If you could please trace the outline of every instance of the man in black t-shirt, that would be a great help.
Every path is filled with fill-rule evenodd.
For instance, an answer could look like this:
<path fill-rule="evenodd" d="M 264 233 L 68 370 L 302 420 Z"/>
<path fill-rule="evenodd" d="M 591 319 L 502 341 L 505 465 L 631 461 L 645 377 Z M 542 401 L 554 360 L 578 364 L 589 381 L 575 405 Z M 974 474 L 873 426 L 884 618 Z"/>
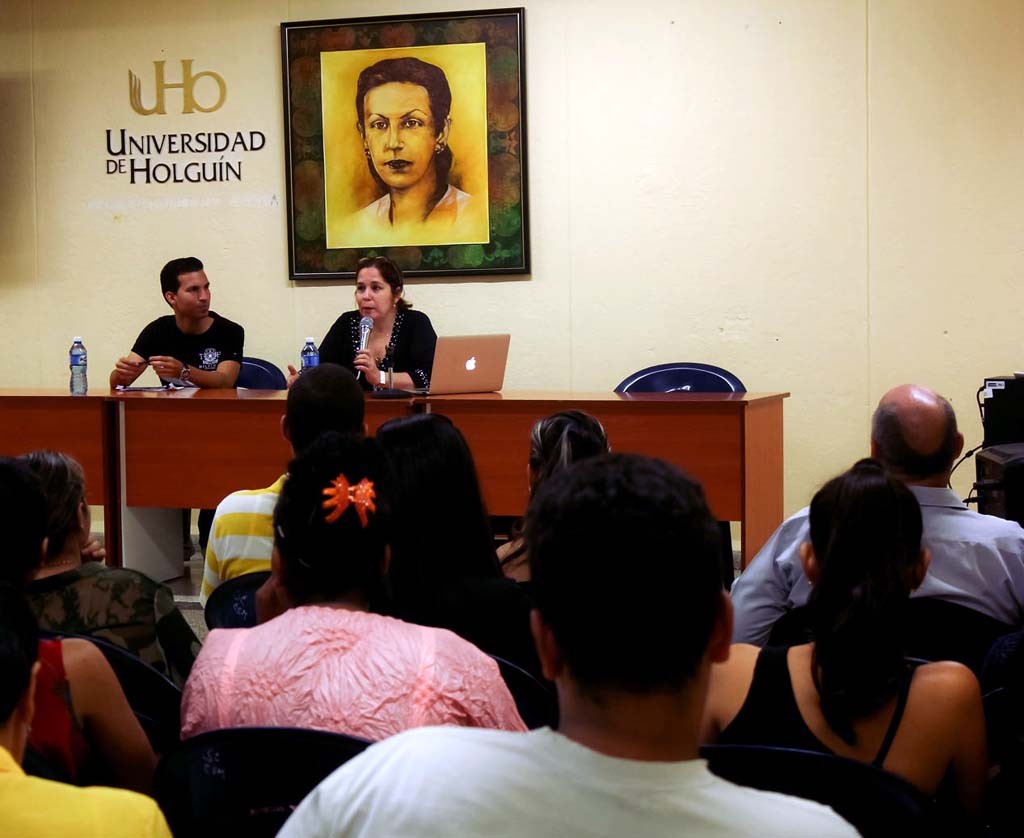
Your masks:
<path fill-rule="evenodd" d="M 160 273 L 162 293 L 175 314 L 158 318 L 145 327 L 138 337 L 129 354 L 119 359 L 110 375 L 110 387 L 130 386 L 149 364 L 163 382 L 205 388 L 233 388 L 238 376 L 243 353 L 244 331 L 242 327 L 210 310 L 210 286 L 201 261 L 193 256 L 170 260 Z"/>

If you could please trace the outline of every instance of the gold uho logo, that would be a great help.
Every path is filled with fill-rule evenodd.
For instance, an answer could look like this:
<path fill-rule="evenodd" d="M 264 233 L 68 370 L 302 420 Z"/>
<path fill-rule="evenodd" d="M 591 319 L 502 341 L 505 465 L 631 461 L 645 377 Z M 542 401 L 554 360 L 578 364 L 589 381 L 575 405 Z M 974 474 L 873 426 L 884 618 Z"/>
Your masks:
<path fill-rule="evenodd" d="M 192 69 L 193 59 L 181 59 L 182 81 L 169 83 L 165 81 L 165 60 L 154 61 L 156 101 L 152 107 L 147 108 L 142 101 L 142 83 L 139 77 L 129 68 L 129 98 L 131 106 L 135 112 L 141 115 L 166 114 L 165 93 L 167 89 L 181 89 L 183 98 L 182 114 L 190 114 L 196 111 L 208 113 L 218 110 L 224 103 L 227 93 L 227 88 L 223 77 L 217 73 L 209 70 L 193 74 Z M 218 89 L 218 97 L 215 103 L 207 107 L 199 104 L 194 95 L 194 88 L 196 81 L 204 77 L 209 77 L 215 82 Z"/>

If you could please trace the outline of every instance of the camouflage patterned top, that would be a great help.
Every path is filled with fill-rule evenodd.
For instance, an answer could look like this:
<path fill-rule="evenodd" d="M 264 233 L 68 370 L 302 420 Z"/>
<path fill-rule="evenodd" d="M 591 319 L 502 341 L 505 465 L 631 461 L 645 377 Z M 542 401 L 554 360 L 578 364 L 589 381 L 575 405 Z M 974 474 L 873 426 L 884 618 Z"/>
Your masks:
<path fill-rule="evenodd" d="M 183 686 L 200 647 L 199 641 L 175 604 L 170 590 L 139 572 L 128 569 L 108 568 L 99 563 L 91 562 L 68 571 L 31 582 L 25 591 L 42 630 L 97 636 L 126 649 L 171 678 L 178 686 Z"/>

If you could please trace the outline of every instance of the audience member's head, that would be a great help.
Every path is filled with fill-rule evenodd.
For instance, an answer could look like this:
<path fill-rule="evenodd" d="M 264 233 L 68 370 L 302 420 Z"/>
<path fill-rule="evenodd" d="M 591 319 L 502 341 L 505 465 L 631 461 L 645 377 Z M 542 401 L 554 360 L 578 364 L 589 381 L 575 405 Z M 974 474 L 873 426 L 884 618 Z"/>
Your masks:
<path fill-rule="evenodd" d="M 351 597 L 368 600 L 376 594 L 381 582 L 389 536 L 389 505 L 382 487 L 386 466 L 377 444 L 358 435 L 328 432 L 316 440 L 291 462 L 274 514 L 275 550 L 275 572 L 280 573 L 282 583 L 294 605 L 333 601 Z"/>
<path fill-rule="evenodd" d="M 582 411 L 565 410 L 539 420 L 533 425 L 530 435 L 529 471 L 530 497 L 534 495 L 543 482 L 553 474 L 583 459 L 609 453 L 610 449 L 604 428 L 596 418 Z M 509 550 L 501 557 L 501 565 L 510 576 L 524 582 L 530 577 L 525 542 L 522 537 L 523 521 L 514 524 L 510 533 Z"/>
<path fill-rule="evenodd" d="M 0 745 L 7 749 L 19 763 L 22 759 L 32 717 L 32 689 L 37 658 L 38 631 L 36 621 L 19 586 L 3 580 L 0 584 Z"/>
<path fill-rule="evenodd" d="M 846 472 L 825 484 L 815 495 L 809 508 L 811 545 L 802 548 L 805 571 L 813 587 L 810 600 L 814 653 L 814 674 L 824 716 L 834 730 L 848 742 L 855 741 L 851 722 L 879 709 L 896 694 L 905 667 L 901 639 L 905 610 L 911 591 L 921 583 L 927 567 L 927 556 L 921 549 L 922 519 L 919 503 L 903 482 L 889 475 L 879 461 L 864 458 Z"/>
<path fill-rule="evenodd" d="M 327 363 L 304 371 L 288 391 L 286 413 L 283 425 L 284 432 L 296 454 L 300 453 L 323 433 L 330 431 L 346 434 L 362 434 L 364 430 L 365 399 L 361 387 L 349 370 L 339 365 Z"/>
<path fill-rule="evenodd" d="M 531 430 L 529 462 L 531 494 L 553 473 L 585 458 L 608 453 L 610 449 L 604 428 L 596 418 L 584 412 L 576 410 L 565 410 L 537 421 Z"/>
<path fill-rule="evenodd" d="M 935 482 L 939 485 L 944 485 L 954 462 L 962 450 L 963 438 L 958 429 L 954 410 L 947 400 L 928 388 L 912 385 L 902 385 L 887 392 L 882 398 L 873 415 L 871 433 L 872 455 L 883 462 L 894 475 L 910 482 Z"/>
<path fill-rule="evenodd" d="M 84 473 L 79 463 L 70 455 L 48 450 L 39 450 L 26 455 L 20 458 L 39 479 L 48 507 L 46 559 L 53 559 L 61 554 L 69 538 L 81 541 L 88 536 L 90 527 L 90 514 L 87 502 Z"/>
<path fill-rule="evenodd" d="M 389 574 L 394 598 L 400 611 L 437 586 L 459 579 L 501 577 L 474 462 L 464 437 L 448 418 L 437 414 L 421 414 L 387 421 L 378 429 L 376 437 L 388 459 L 394 481 L 392 499 L 396 523 Z"/>
<path fill-rule="evenodd" d="M 5 533 L 4 559 L 0 564 L 0 580 L 6 580 L 23 587 L 30 580 L 43 559 L 43 545 L 47 530 L 47 503 L 38 479 L 25 464 L 11 458 L 0 458 L 0 532 Z"/>
<path fill-rule="evenodd" d="M 582 694 L 595 695 L 609 690 L 638 694 L 677 692 L 689 686 L 701 670 L 728 655 L 732 619 L 718 571 L 719 528 L 708 507 L 701 486 L 669 463 L 634 455 L 609 455 L 585 460 L 554 475 L 541 486 L 531 502 L 526 520 L 526 539 L 540 620 L 533 623 L 547 677 L 567 676 Z M 544 653 L 544 634 L 548 633 L 557 649 L 562 671 L 552 670 L 550 655 Z"/>

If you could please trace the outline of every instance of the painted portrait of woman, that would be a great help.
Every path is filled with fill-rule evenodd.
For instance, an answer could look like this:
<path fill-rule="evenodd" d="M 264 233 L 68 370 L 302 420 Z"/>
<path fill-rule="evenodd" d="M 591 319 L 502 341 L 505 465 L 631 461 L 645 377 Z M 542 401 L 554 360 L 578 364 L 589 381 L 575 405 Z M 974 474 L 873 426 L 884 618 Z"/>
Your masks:
<path fill-rule="evenodd" d="M 361 176 L 376 197 L 368 201 L 351 192 L 333 202 L 340 208 L 346 202 L 353 208 L 348 212 L 332 212 L 330 191 L 328 195 L 328 246 L 333 247 L 362 247 L 479 242 L 488 241 L 486 193 L 482 195 L 468 186 L 456 167 L 452 87 L 443 67 L 412 55 L 383 58 L 363 67 L 356 78 L 354 96 L 354 123 L 366 169 Z"/>

